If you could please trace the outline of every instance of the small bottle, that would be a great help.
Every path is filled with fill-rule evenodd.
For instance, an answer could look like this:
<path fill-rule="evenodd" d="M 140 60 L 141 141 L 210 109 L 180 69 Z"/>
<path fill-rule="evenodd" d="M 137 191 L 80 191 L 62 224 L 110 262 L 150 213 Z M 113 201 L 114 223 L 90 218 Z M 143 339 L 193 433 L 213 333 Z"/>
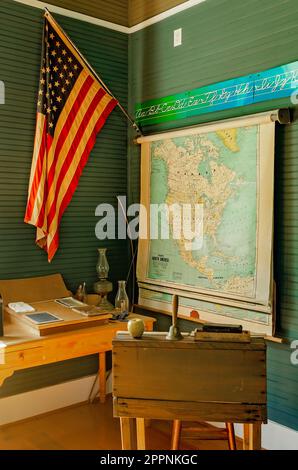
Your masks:
<path fill-rule="evenodd" d="M 121 313 L 126 312 L 124 311 L 128 312 L 129 308 L 129 300 L 126 291 L 126 282 L 123 280 L 119 281 L 118 282 L 118 291 L 115 300 L 115 307 L 119 309 L 120 309 Z"/>
<path fill-rule="evenodd" d="M 86 286 L 85 282 L 82 284 L 80 284 L 76 292 L 75 297 L 75 298 L 83 303 L 86 298 Z"/>
<path fill-rule="evenodd" d="M 86 302 L 87 298 L 87 295 L 86 284 L 87 283 L 83 282 L 82 291 L 82 300 L 80 301 L 85 302 Z"/>

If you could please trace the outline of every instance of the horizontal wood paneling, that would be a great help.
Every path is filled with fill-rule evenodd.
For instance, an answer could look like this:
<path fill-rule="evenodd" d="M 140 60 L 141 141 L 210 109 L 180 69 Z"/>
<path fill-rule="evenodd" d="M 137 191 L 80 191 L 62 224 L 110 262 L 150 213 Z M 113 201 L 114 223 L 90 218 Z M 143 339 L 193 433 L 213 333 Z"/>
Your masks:
<path fill-rule="evenodd" d="M 129 0 L 129 26 L 132 26 L 142 22 L 154 16 L 164 12 L 172 8 L 185 2 L 186 0 L 133 0 Z"/>
<path fill-rule="evenodd" d="M 236 0 L 209 0 L 133 34 L 130 38 L 129 56 L 130 60 L 130 108 L 133 113 L 135 103 L 176 93 L 228 79 L 256 72 L 297 60 L 298 24 L 298 2 L 294 0 L 249 0 L 243 3 Z M 153 132 L 268 110 L 291 105 L 294 123 L 287 126 L 277 126 L 276 147 L 275 220 L 275 274 L 278 292 L 278 329 L 281 334 L 292 339 L 298 339 L 298 225 L 297 221 L 298 199 L 298 165 L 297 161 L 298 147 L 298 109 L 292 106 L 289 99 L 282 99 L 250 106 L 157 125 L 146 128 L 146 132 Z M 289 345 L 273 345 L 268 343 L 268 388 L 269 418 L 298 430 L 298 367 L 291 364 L 291 350 Z M 139 151 L 134 145 L 129 148 L 130 196 L 135 202 L 139 196 Z M 183 45 L 173 49 L 173 29 L 183 27 Z"/>
<path fill-rule="evenodd" d="M 186 2 L 188 0 L 111 0 L 107 1 L 103 0 L 49 0 L 50 4 L 74 11 L 107 21 L 125 26 L 132 26 L 144 21 L 154 16 L 164 12 L 176 6 Z"/>
<path fill-rule="evenodd" d="M 86 15 L 95 17 L 111 22 L 125 26 L 128 26 L 128 0 L 58 0 L 50 0 L 49 3 L 66 9 L 73 10 Z"/>
<path fill-rule="evenodd" d="M 62 219 L 60 247 L 52 263 L 48 264 L 46 254 L 35 246 L 35 229 L 23 222 L 32 156 L 42 36 L 42 11 L 10 0 L 2 0 L 0 4 L 0 79 L 6 83 L 6 104 L 0 106 L 0 278 L 17 278 L 61 272 L 69 288 L 75 290 L 80 282 L 86 281 L 89 293 L 96 278 L 97 247 L 106 246 L 110 270 L 110 278 L 116 287 L 116 281 L 127 274 L 127 246 L 125 241 L 99 241 L 95 236 L 95 209 L 99 203 L 110 203 L 116 206 L 116 195 L 126 193 L 127 183 L 127 154 L 126 150 L 127 124 L 119 109 L 113 111 L 99 135 L 72 200 Z M 57 19 L 124 106 L 127 104 L 127 35 L 83 22 L 56 15 Z M 16 378 L 12 377 L 0 390 L 0 396 L 42 386 L 46 381 L 47 385 L 94 372 L 94 360 L 84 359 L 35 371 L 19 372 Z"/>

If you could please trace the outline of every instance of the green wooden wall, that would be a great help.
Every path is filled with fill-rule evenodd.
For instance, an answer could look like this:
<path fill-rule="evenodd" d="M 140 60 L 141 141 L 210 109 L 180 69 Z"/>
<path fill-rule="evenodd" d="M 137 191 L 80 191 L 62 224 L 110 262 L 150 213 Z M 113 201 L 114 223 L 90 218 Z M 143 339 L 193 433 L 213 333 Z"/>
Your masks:
<path fill-rule="evenodd" d="M 0 0 L 0 79 L 6 83 L 6 104 L 0 106 L 0 279 L 26 277 L 61 272 L 69 288 L 75 290 L 80 282 L 86 281 L 88 289 L 92 292 L 92 285 L 96 278 L 97 248 L 106 246 L 110 268 L 110 278 L 116 286 L 116 280 L 125 277 L 127 270 L 127 246 L 125 241 L 98 241 L 95 236 L 95 208 L 100 202 L 116 204 L 116 195 L 126 194 L 127 182 L 127 123 L 118 109 L 111 114 L 97 139 L 96 143 L 73 198 L 62 220 L 60 248 L 52 263 L 48 264 L 46 254 L 34 245 L 35 229 L 23 222 L 31 162 L 35 127 L 36 102 L 38 86 L 42 35 L 42 10 L 26 6 L 10 0 Z M 87 23 L 56 15 L 57 19 L 124 106 L 127 102 L 128 60 L 127 56 L 128 40 L 127 35 Z M 48 367 L 41 374 L 40 369 L 24 371 L 7 380 L 4 386 L 0 388 L 0 397 L 92 373 L 97 370 L 97 358 L 93 356 Z"/>
<path fill-rule="evenodd" d="M 129 41 L 129 103 L 132 112 L 136 103 L 259 71 L 293 61 L 298 60 L 298 4 L 297 0 L 217 0 L 207 1 L 131 35 Z M 275 225 L 275 273 L 278 291 L 278 330 L 282 335 L 291 339 L 298 339 L 298 225 L 297 220 L 298 198 L 298 131 L 297 110 L 292 107 L 293 125 L 277 127 L 276 148 L 276 185 L 275 196 L 276 202 Z M 298 430 L 298 367 L 290 363 L 290 345 L 275 345 L 268 342 L 268 385 L 269 419 Z M 166 129 L 268 110 L 289 105 L 291 101 L 284 99 L 192 118 L 153 126 L 144 130 L 151 133 Z M 139 196 L 139 153 L 137 147 L 129 145 L 129 188 L 131 200 L 137 201 Z M 173 49 L 173 29 L 183 28 L 183 45 Z"/>

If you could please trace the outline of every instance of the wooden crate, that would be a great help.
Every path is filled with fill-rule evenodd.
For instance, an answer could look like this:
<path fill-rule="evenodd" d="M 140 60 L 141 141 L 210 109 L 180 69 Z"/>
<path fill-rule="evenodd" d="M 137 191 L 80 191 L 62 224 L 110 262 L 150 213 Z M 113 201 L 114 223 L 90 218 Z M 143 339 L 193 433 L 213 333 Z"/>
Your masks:
<path fill-rule="evenodd" d="M 191 420 L 196 412 L 203 419 L 219 419 L 229 415 L 234 422 L 257 421 L 266 421 L 266 347 L 263 338 L 252 338 L 250 343 L 232 342 L 199 342 L 188 336 L 180 341 L 167 341 L 164 336 L 153 337 L 147 336 L 138 340 L 122 335 L 113 340 L 113 389 L 115 414 L 121 416 L 162 417 L 170 419 L 175 416 L 175 410 L 179 408 L 181 417 Z M 148 416 L 144 408 L 141 412 L 142 403 L 148 411 Z M 163 411 L 158 410 L 162 405 Z"/>

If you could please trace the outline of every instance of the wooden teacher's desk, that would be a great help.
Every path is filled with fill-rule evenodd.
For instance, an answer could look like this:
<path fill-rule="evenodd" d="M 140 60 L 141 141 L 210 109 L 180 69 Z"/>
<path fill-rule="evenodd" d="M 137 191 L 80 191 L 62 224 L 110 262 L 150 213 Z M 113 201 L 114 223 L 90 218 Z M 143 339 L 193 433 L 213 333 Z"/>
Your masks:
<path fill-rule="evenodd" d="M 105 352 L 112 350 L 112 340 L 118 330 L 126 329 L 127 322 L 114 321 L 103 325 L 88 328 L 76 329 L 70 331 L 38 337 L 30 334 L 21 324 L 10 323 L 6 323 L 4 327 L 5 336 L 0 338 L 0 385 L 16 371 L 24 369 L 94 354 L 99 354 L 99 371 L 100 401 L 104 403 L 106 394 L 106 375 Z M 132 314 L 130 314 L 128 318 L 138 317 L 143 319 L 146 329 L 150 331 L 153 329 L 154 318 Z"/>
<path fill-rule="evenodd" d="M 106 375 L 105 352 L 112 350 L 112 340 L 118 330 L 126 329 L 127 322 L 111 321 L 106 324 L 96 325 L 97 317 L 83 318 L 79 313 L 71 314 L 72 309 L 65 309 L 69 311 L 66 315 L 63 322 L 54 324 L 64 326 L 70 330 L 57 332 L 62 328 L 43 336 L 37 336 L 32 329 L 16 318 L 18 315 L 5 315 L 4 337 L 0 337 L 0 386 L 6 378 L 12 376 L 15 371 L 94 354 L 99 354 L 99 369 L 100 401 L 104 403 L 106 392 Z M 61 274 L 51 275 L 31 278 L 4 280 L 0 280 L 0 293 L 5 307 L 11 302 L 22 301 L 34 305 L 38 311 L 45 309 L 52 313 L 60 315 L 64 313 L 57 310 L 58 306 L 52 299 L 57 299 L 70 296 L 71 292 L 66 287 Z M 152 330 L 155 319 L 144 316 L 143 320 L 147 330 Z M 141 315 L 130 314 L 128 319 L 133 317 Z M 70 316 L 77 318 L 70 321 Z"/>
<path fill-rule="evenodd" d="M 246 343 L 206 341 L 195 341 L 190 335 L 179 341 L 167 341 L 164 335 L 145 333 L 141 339 L 132 339 L 126 334 L 119 333 L 113 343 L 113 379 L 114 415 L 120 417 L 123 449 L 146 449 L 145 419 L 155 419 L 244 423 L 244 448 L 250 450 L 261 449 L 261 423 L 267 420 L 266 401 L 266 347 L 263 338 L 251 338 L 251 342 Z"/>

